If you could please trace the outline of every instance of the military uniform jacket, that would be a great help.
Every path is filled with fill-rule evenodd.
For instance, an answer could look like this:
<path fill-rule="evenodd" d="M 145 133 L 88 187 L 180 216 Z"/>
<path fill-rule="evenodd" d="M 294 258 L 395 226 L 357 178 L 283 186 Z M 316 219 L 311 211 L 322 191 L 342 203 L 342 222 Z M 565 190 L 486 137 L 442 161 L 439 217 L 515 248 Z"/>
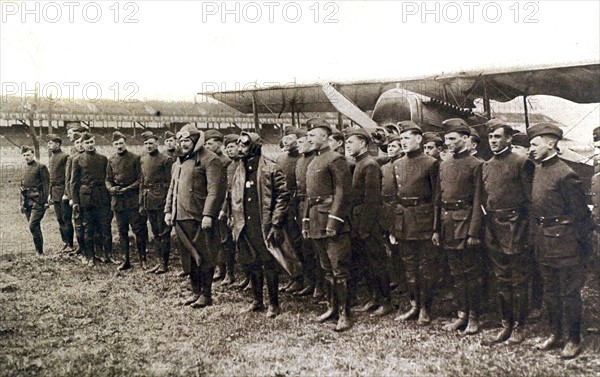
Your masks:
<path fill-rule="evenodd" d="M 168 190 L 171 179 L 171 172 L 173 163 L 173 159 L 157 150 L 153 152 L 145 154 L 140 158 L 141 171 L 140 184 L 140 192 L 139 203 L 142 208 L 153 211 L 160 210 L 164 210 Z"/>
<path fill-rule="evenodd" d="M 265 160 L 264 156 L 259 157 L 256 176 L 257 182 L 246 182 L 246 170 L 242 158 L 234 163 L 238 165 L 233 178 L 231 190 L 231 215 L 233 222 L 233 227 L 232 232 L 234 241 L 238 241 L 241 233 L 246 225 L 247 215 L 244 211 L 244 190 L 246 185 L 256 185 L 258 192 L 259 207 L 261 211 L 258 218 L 253 221 L 260 221 L 264 241 L 272 226 L 282 226 L 287 218 L 287 213 L 290 196 L 290 192 L 287 190 L 285 176 L 283 172 L 278 168 L 274 162 Z"/>
<path fill-rule="evenodd" d="M 532 204 L 534 241 L 537 259 L 541 264 L 553 266 L 562 266 L 579 263 L 580 259 L 580 251 L 579 243 L 588 237 L 593 227 L 590 211 L 586 203 L 586 196 L 579 177 L 569 166 L 556 155 L 548 160 L 542 162 L 535 167 L 532 189 Z"/>
<path fill-rule="evenodd" d="M 80 152 L 73 148 L 72 147 L 70 154 L 66 160 L 65 175 L 65 194 L 68 199 L 72 199 L 71 188 L 71 183 L 73 163 L 73 159 L 85 152 Z"/>
<path fill-rule="evenodd" d="M 395 208 L 398 200 L 397 193 L 397 189 L 393 163 L 395 161 L 400 157 L 392 159 L 388 158 L 386 163 L 382 165 L 381 169 L 382 171 L 381 193 L 382 197 L 382 214 L 379 220 L 380 225 L 384 231 L 389 232 L 391 231 L 395 214 Z"/>
<path fill-rule="evenodd" d="M 123 153 L 112 155 L 108 162 L 106 181 L 106 186 L 109 191 L 113 187 L 118 186 L 125 191 L 121 193 L 112 194 L 111 205 L 113 211 L 120 211 L 128 209 L 135 209 L 139 208 L 139 188 L 141 172 L 140 156 L 126 150 Z"/>
<path fill-rule="evenodd" d="M 435 227 L 436 231 L 442 230 L 442 241 L 445 242 L 445 247 L 450 247 L 450 243 L 456 244 L 457 250 L 466 247 L 466 240 L 468 237 L 481 238 L 482 212 L 482 188 L 481 169 L 482 161 L 475 157 L 470 155 L 468 150 L 464 150 L 441 162 L 438 183 L 438 188 Z M 464 242 L 457 242 L 463 240 Z"/>
<path fill-rule="evenodd" d="M 533 162 L 524 156 L 513 153 L 510 147 L 495 155 L 488 161 L 483 163 L 482 172 L 486 213 L 486 243 L 491 243 L 503 253 L 508 254 L 521 253 L 527 249 L 529 234 L 529 209 L 531 201 L 531 189 L 534 167 Z"/>
<path fill-rule="evenodd" d="M 222 163 L 216 154 L 207 150 L 197 142 L 194 150 L 191 154 L 179 157 L 173 164 L 171 180 L 168 192 L 164 212 L 172 214 L 173 220 L 194 220 L 200 222 L 205 215 L 216 219 L 224 201 L 226 189 L 226 175 Z"/>
<path fill-rule="evenodd" d="M 434 202 L 436 194 L 439 170 L 439 160 L 425 154 L 420 149 L 408 153 L 393 162 L 393 174 L 396 184 L 397 203 L 395 207 L 393 224 L 391 232 L 395 238 L 403 240 L 430 240 L 434 231 L 435 219 Z"/>
<path fill-rule="evenodd" d="M 226 168 L 227 189 L 226 193 L 226 197 L 223 203 L 222 210 L 226 217 L 229 218 L 231 215 L 231 187 L 236 170 L 238 166 L 236 160 L 230 160 L 230 161 Z"/>
<path fill-rule="evenodd" d="M 306 175 L 307 207 L 303 221 L 303 230 L 308 230 L 310 238 L 315 239 L 326 238 L 326 228 L 330 228 L 342 233 L 350 231 L 349 220 L 352 201 L 352 178 L 348 162 L 344 156 L 332 151 L 329 147 L 326 147 L 318 152 L 308 166 Z"/>
<path fill-rule="evenodd" d="M 50 183 L 48 169 L 45 165 L 34 160 L 26 165 L 24 169 L 21 184 L 21 189 L 24 190 L 23 194 L 24 204 L 30 206 L 36 203 L 40 205 L 44 205 L 48 199 Z"/>
<path fill-rule="evenodd" d="M 311 152 L 303 154 L 297 161 L 295 170 L 296 184 L 295 183 L 296 191 L 291 194 L 296 198 L 297 213 L 300 220 L 306 212 L 307 208 L 306 191 L 306 176 L 308 167 L 310 163 L 316 154 L 313 150 Z"/>
<path fill-rule="evenodd" d="M 369 153 L 367 152 L 357 156 L 352 181 L 353 197 L 353 203 L 351 221 L 351 236 L 362 239 L 379 232 L 379 220 L 381 213 L 381 169 L 379 165 Z"/>
<path fill-rule="evenodd" d="M 176 149 L 170 150 L 165 149 L 164 154 L 173 159 L 174 162 L 178 157 L 182 156 L 181 155 L 181 149 L 178 147 L 174 148 Z"/>
<path fill-rule="evenodd" d="M 49 163 L 50 185 L 50 199 L 54 202 L 60 202 L 65 192 L 66 172 L 66 166 L 69 155 L 60 149 L 51 152 Z"/>
<path fill-rule="evenodd" d="M 105 184 L 108 161 L 107 157 L 94 151 L 87 151 L 74 158 L 72 164 L 71 189 L 73 204 L 77 204 L 83 207 L 101 207 L 110 205 L 110 196 Z"/>

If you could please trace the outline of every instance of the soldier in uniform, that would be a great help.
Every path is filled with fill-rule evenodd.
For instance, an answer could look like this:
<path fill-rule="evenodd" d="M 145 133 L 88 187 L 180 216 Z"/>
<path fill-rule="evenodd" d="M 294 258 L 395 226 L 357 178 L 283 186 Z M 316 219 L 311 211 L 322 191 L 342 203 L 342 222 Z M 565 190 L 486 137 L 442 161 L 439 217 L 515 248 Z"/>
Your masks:
<path fill-rule="evenodd" d="M 81 140 L 86 151 L 72 160 L 71 190 L 73 205 L 73 217 L 81 217 L 84 232 L 85 248 L 84 263 L 87 256 L 89 266 L 95 265 L 96 257 L 95 240 L 97 236 L 100 241 L 98 246 L 104 249 L 105 256 L 108 261 L 112 252 L 112 235 L 111 230 L 112 212 L 110 208 L 110 196 L 106 187 L 106 178 L 108 159 L 95 151 L 95 138 L 91 133 L 87 133 L 82 136 Z"/>
<path fill-rule="evenodd" d="M 314 282 L 308 279 L 305 275 L 305 270 L 302 249 L 301 220 L 302 217 L 297 215 L 296 197 L 293 195 L 296 191 L 296 169 L 297 163 L 300 158 L 300 154 L 297 143 L 298 138 L 302 136 L 304 131 L 293 126 L 288 126 L 284 128 L 284 135 L 281 141 L 284 153 L 275 160 L 278 167 L 284 174 L 286 178 L 286 186 L 291 195 L 288 211 L 286 216 L 287 220 L 284 225 L 284 230 L 290 240 L 293 249 L 302 264 L 303 268 L 302 272 L 292 278 L 287 285 L 279 289 L 283 292 L 296 294 L 301 296 L 312 294 L 314 290 Z M 302 286 L 304 277 L 307 281 L 306 287 Z"/>
<path fill-rule="evenodd" d="M 518 344 L 524 340 L 524 330 L 528 303 L 528 287 L 530 252 L 528 245 L 529 229 L 529 209 L 531 202 L 531 187 L 534 168 L 533 162 L 526 157 L 512 152 L 511 146 L 513 129 L 505 123 L 494 119 L 487 123 L 490 148 L 494 155 L 491 159 L 483 164 L 482 170 L 483 186 L 486 199 L 485 208 L 486 220 L 485 243 L 491 259 L 495 276 L 502 321 L 502 329 L 492 340 L 492 344 L 506 341 L 510 344 Z"/>
<path fill-rule="evenodd" d="M 226 221 L 218 219 L 217 226 L 220 234 L 221 248 L 219 249 L 218 262 L 213 280 L 218 281 L 224 279 L 227 271 L 227 261 L 230 261 L 234 258 L 235 252 L 231 238 L 229 238 Z M 218 156 L 221 161 L 225 171 L 232 162 L 232 160 L 224 154 L 222 149 L 224 137 L 219 131 L 212 129 L 204 132 L 205 140 L 204 147 Z M 234 271 L 230 271 L 228 280 L 230 280 Z"/>
<path fill-rule="evenodd" d="M 125 260 L 117 269 L 126 270 L 132 267 L 130 262 L 129 231 L 130 226 L 135 236 L 136 244 L 142 268 L 146 270 L 147 226 L 147 218 L 140 213 L 140 179 L 141 175 L 140 156 L 127 150 L 126 137 L 120 131 L 114 131 L 112 138 L 112 143 L 117 152 L 109 158 L 106 176 L 106 186 L 111 196 L 111 207 L 114 212 L 118 228 L 120 248 L 125 255 Z"/>
<path fill-rule="evenodd" d="M 299 220 L 302 229 L 302 220 L 306 211 L 307 204 L 306 195 L 306 179 L 308 166 L 316 154 L 316 151 L 312 150 L 307 142 L 307 136 L 306 131 L 302 130 L 303 131 L 299 136 L 297 141 L 298 145 L 298 149 L 301 155 L 296 164 L 295 171 L 295 176 L 296 180 L 295 184 L 296 190 L 293 194 L 294 199 L 292 202 L 296 207 L 296 215 Z M 302 260 L 303 273 L 305 281 L 305 288 L 297 294 L 304 295 L 309 293 L 311 286 L 313 290 L 310 294 L 315 298 L 321 298 L 324 294 L 324 273 L 318 262 L 318 258 L 312 240 L 308 239 L 302 238 L 301 244 L 303 259 Z"/>
<path fill-rule="evenodd" d="M 43 236 L 40 224 L 43 217 L 48 206 L 48 198 L 50 182 L 48 169 L 45 165 L 36 161 L 33 148 L 25 145 L 21 147 L 21 154 L 25 161 L 20 190 L 21 190 L 21 212 L 26 216 L 33 239 L 36 252 L 41 255 L 44 251 L 43 246 Z"/>
<path fill-rule="evenodd" d="M 174 226 L 179 241 L 178 244 L 183 264 L 189 266 L 192 296 L 183 303 L 194 308 L 200 308 L 212 305 L 212 279 L 217 261 L 217 253 L 219 242 L 219 234 L 215 222 L 222 206 L 226 190 L 226 176 L 221 162 L 216 154 L 204 148 L 204 134 L 191 124 L 187 124 L 177 133 L 177 139 L 181 147 L 182 154 L 174 163 L 172 170 L 172 175 L 164 211 L 167 225 Z"/>
<path fill-rule="evenodd" d="M 375 310 L 371 316 L 383 316 L 388 314 L 392 311 L 389 275 L 387 268 L 387 258 L 381 237 L 381 230 L 378 220 L 382 214 L 381 185 L 382 175 L 380 166 L 369 153 L 370 136 L 363 128 L 351 129 L 346 135 L 346 153 L 356 161 L 352 179 L 353 200 L 351 220 L 352 269 L 349 290 L 351 296 L 356 292 L 359 279 L 364 276 L 366 280 L 369 297 L 365 305 L 357 310 L 365 312 Z"/>
<path fill-rule="evenodd" d="M 436 246 L 441 245 L 448 256 L 449 264 L 455 287 L 455 299 L 458 305 L 458 318 L 443 328 L 449 331 L 456 331 L 466 326 L 463 335 L 472 335 L 479 331 L 478 315 L 482 282 L 479 259 L 475 251 L 480 250 L 482 217 L 481 198 L 481 160 L 471 155 L 468 147 L 470 130 L 465 121 L 459 118 L 451 118 L 442 123 L 448 130 L 445 136 L 445 142 L 451 155 L 440 164 L 439 183 L 435 232 L 432 239 Z"/>
<path fill-rule="evenodd" d="M 144 141 L 144 146 L 147 152 L 140 157 L 140 190 L 139 205 L 142 218 L 147 218 L 150 224 L 157 248 L 160 252 L 162 263 L 161 262 L 147 272 L 151 273 L 162 274 L 168 271 L 170 253 L 171 241 L 170 237 L 171 229 L 164 221 L 164 209 L 166 202 L 166 197 L 171 178 L 171 171 L 173 163 L 172 158 L 158 151 L 158 136 L 153 134 L 152 131 L 147 131 L 141 134 Z"/>
<path fill-rule="evenodd" d="M 238 166 L 233 179 L 231 190 L 231 197 L 233 232 L 233 236 L 238 246 L 238 262 L 244 266 L 252 281 L 253 301 L 243 312 L 255 312 L 264 310 L 263 295 L 263 280 L 266 280 L 269 299 L 269 304 L 266 316 L 274 319 L 280 312 L 278 297 L 278 280 L 277 261 L 267 246 L 267 242 L 272 247 L 282 247 L 284 242 L 284 225 L 286 218 L 290 194 L 286 187 L 286 179 L 284 174 L 274 162 L 265 159 L 261 152 L 262 144 L 259 134 L 242 132 L 238 140 L 238 153 L 240 158 L 237 162 Z"/>
<path fill-rule="evenodd" d="M 472 155 L 479 158 L 477 154 L 478 154 L 478 149 L 477 151 L 478 146 L 481 141 L 481 139 L 478 132 L 477 131 L 474 127 L 470 127 L 469 147 L 471 155 Z"/>
<path fill-rule="evenodd" d="M 306 121 L 309 128 L 307 140 L 310 150 L 315 151 L 316 155 L 308 166 L 306 180 L 307 206 L 303 222 L 303 237 L 312 239 L 319 255 L 321 265 L 325 272 L 325 279 L 329 283 L 327 311 L 317 318 L 317 322 L 324 322 L 339 315 L 335 331 L 344 331 L 351 328 L 352 324 L 348 291 L 349 268 L 351 255 L 350 242 L 350 226 L 349 222 L 352 184 L 352 179 L 348 163 L 344 157 L 330 149 L 328 139 L 332 131 L 328 123 L 320 118 L 313 118 Z"/>
<path fill-rule="evenodd" d="M 328 143 L 331 150 L 338 153 L 343 156 L 345 155 L 345 140 L 344 136 L 341 131 L 340 131 L 336 129 L 332 129 L 332 132 L 328 139 Z"/>
<path fill-rule="evenodd" d="M 71 208 L 72 220 L 74 227 L 74 231 L 78 246 L 70 255 L 81 255 L 83 252 L 85 247 L 85 243 L 83 223 L 81 216 L 73 217 L 72 209 L 73 203 L 71 189 L 72 168 L 74 159 L 85 152 L 82 139 L 83 134 L 78 127 L 76 132 L 69 129 L 69 139 L 75 143 L 66 161 L 65 174 L 65 192 L 63 198 L 68 201 L 68 203 Z"/>
<path fill-rule="evenodd" d="M 169 131 L 165 131 L 163 142 L 165 146 L 165 154 L 174 160 L 181 155 L 181 149 L 177 143 L 176 136 L 173 132 Z"/>
<path fill-rule="evenodd" d="M 396 193 L 398 203 L 395 208 L 395 214 L 391 234 L 398 241 L 401 257 L 404 265 L 409 298 L 411 306 L 408 312 L 402 314 L 395 320 L 403 320 L 418 319 L 418 325 L 427 325 L 431 322 L 430 315 L 435 284 L 439 276 L 437 251 L 432 243 L 432 239 L 434 228 L 434 206 L 433 201 L 436 196 L 439 168 L 439 161 L 423 152 L 421 148 L 422 136 L 421 128 L 412 121 L 405 121 L 398 124 L 401 128 L 400 143 L 405 155 L 393 163 L 394 175 L 397 187 Z"/>
<path fill-rule="evenodd" d="M 444 143 L 441 137 L 437 133 L 433 132 L 426 132 L 422 134 L 423 140 L 423 152 L 426 154 L 439 160 L 441 160 L 441 154 L 444 148 Z"/>
<path fill-rule="evenodd" d="M 562 358 L 573 358 L 581 352 L 580 333 L 582 310 L 581 290 L 584 282 L 583 256 L 589 251 L 591 232 L 594 226 L 586 202 L 586 196 L 579 177 L 558 155 L 557 143 L 563 136 L 562 130 L 553 124 L 541 123 L 528 128 L 527 133 L 531 144 L 530 151 L 537 164 L 534 175 L 532 189 L 533 239 L 535 255 L 539 263 L 543 279 L 545 303 L 551 335 L 536 347 L 541 350 L 549 350 L 561 345 L 563 322 L 568 329 L 568 340 L 561 353 Z"/>
<path fill-rule="evenodd" d="M 47 137 L 47 145 L 50 152 L 49 166 L 50 182 L 50 190 L 48 199 L 48 203 L 53 205 L 60 232 L 63 245 L 60 252 L 73 252 L 73 246 L 74 230 L 72 220 L 72 210 L 65 193 L 65 181 L 66 165 L 69 155 L 61 150 L 62 140 L 57 134 L 49 134 Z"/>

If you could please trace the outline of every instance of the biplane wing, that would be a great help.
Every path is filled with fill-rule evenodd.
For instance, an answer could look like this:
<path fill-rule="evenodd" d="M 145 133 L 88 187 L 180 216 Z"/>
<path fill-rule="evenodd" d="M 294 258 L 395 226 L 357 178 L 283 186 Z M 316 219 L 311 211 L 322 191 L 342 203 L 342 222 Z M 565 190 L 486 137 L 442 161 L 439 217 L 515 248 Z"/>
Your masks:
<path fill-rule="evenodd" d="M 587 62 L 585 63 L 493 70 L 485 70 L 418 78 L 364 81 L 351 83 L 329 83 L 333 88 L 344 96 L 363 112 L 373 110 L 378 99 L 383 93 L 391 89 L 401 89 L 420 94 L 461 109 L 474 108 L 474 99 L 483 98 L 500 102 L 509 101 L 519 96 L 528 96 L 541 94 L 556 96 L 578 103 L 600 103 L 600 62 Z M 202 95 L 209 96 L 244 113 L 251 113 L 279 115 L 283 113 L 332 112 L 338 111 L 324 92 L 324 87 L 321 83 L 312 85 L 288 85 L 230 91 L 198 93 Z"/>

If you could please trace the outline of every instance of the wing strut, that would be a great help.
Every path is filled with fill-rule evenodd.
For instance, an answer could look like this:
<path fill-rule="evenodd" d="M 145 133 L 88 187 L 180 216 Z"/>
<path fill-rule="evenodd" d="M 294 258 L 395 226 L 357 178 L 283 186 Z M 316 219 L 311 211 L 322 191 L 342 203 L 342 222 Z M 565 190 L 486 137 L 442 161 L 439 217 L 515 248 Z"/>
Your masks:
<path fill-rule="evenodd" d="M 527 98 L 527 94 L 525 93 L 524 92 L 523 97 L 524 113 L 525 121 L 525 125 L 526 129 L 529 128 L 529 122 L 528 111 Z"/>
<path fill-rule="evenodd" d="M 252 94 L 252 107 L 254 118 L 254 122 L 255 132 L 259 133 L 259 118 L 256 103 L 256 97 L 254 91 Z"/>

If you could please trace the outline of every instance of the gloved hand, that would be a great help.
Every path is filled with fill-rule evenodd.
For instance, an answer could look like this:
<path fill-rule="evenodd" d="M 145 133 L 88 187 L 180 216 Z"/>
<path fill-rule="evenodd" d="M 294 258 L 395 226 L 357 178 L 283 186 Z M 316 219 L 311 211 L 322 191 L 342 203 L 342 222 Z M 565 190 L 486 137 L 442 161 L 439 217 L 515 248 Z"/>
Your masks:
<path fill-rule="evenodd" d="M 80 215 L 80 208 L 79 204 L 75 204 L 72 206 L 73 218 L 75 219 L 79 219 Z"/>
<path fill-rule="evenodd" d="M 283 244 L 284 238 L 283 229 L 279 226 L 272 226 L 267 237 L 267 240 L 272 242 L 273 245 L 277 247 L 281 246 Z"/>
<path fill-rule="evenodd" d="M 166 213 L 165 216 L 164 220 L 167 225 L 171 227 L 173 226 L 173 222 L 172 215 L 171 213 Z"/>

